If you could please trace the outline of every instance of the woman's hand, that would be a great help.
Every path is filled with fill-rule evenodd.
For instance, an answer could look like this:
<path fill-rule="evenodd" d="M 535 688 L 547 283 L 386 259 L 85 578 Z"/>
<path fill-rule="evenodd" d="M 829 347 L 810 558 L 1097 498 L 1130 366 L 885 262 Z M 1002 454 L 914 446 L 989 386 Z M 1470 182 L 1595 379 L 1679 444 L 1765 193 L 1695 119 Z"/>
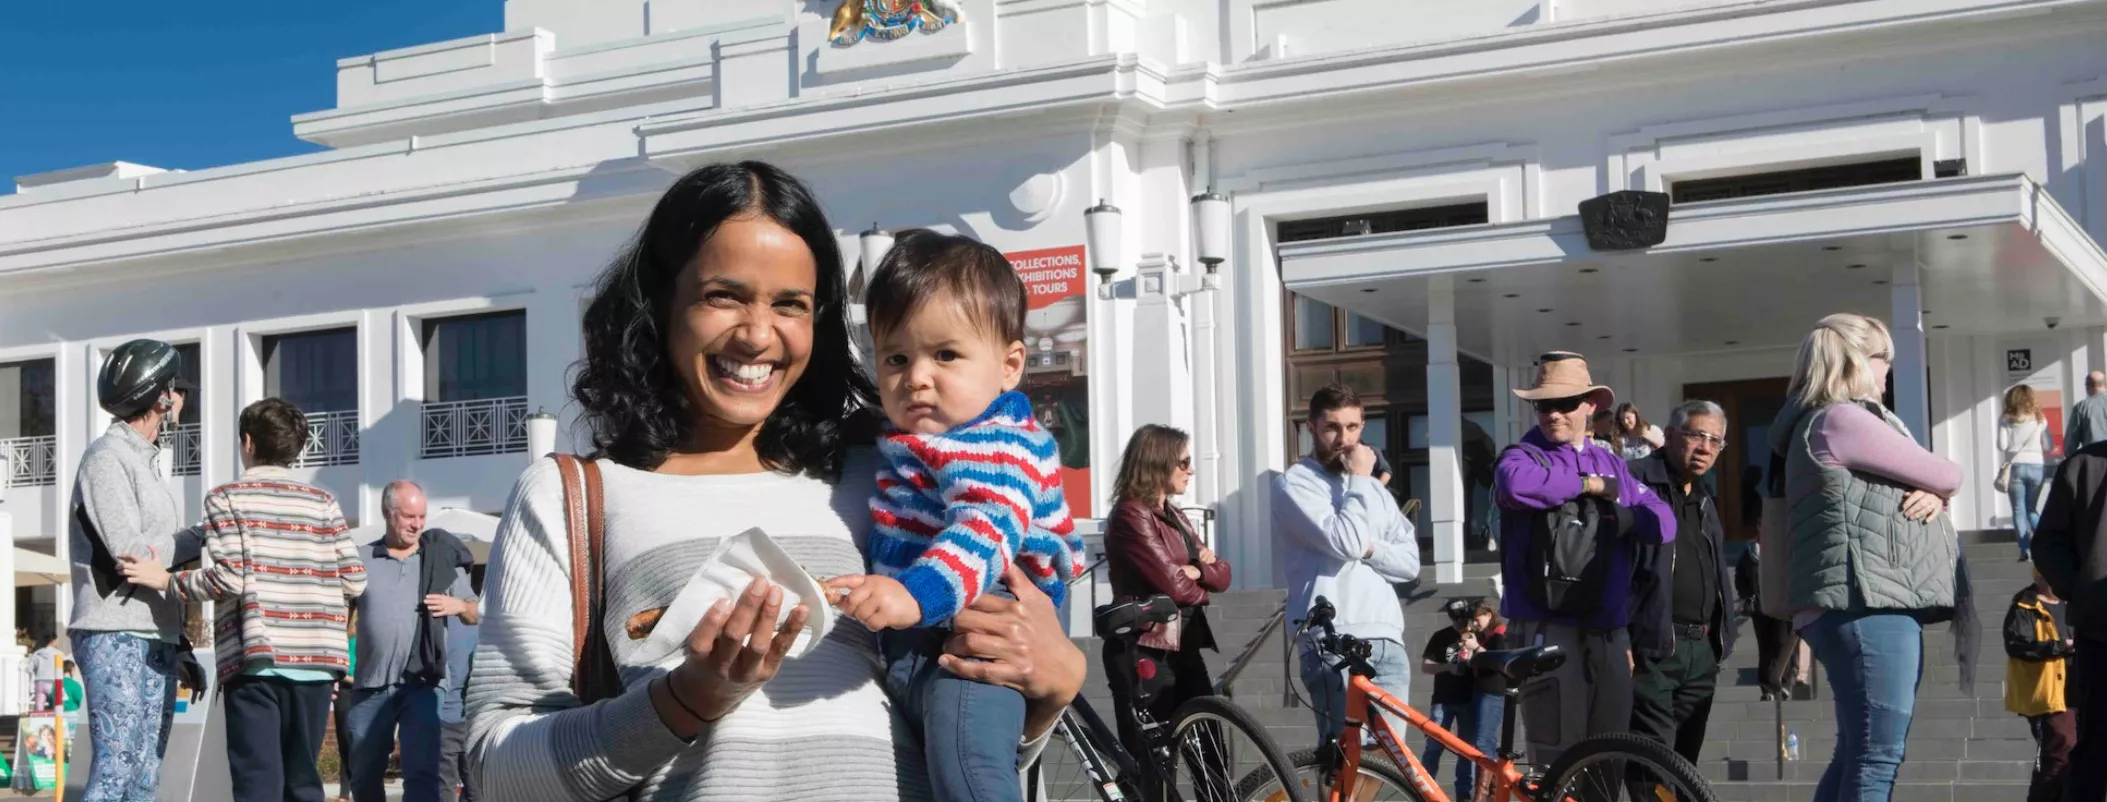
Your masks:
<path fill-rule="evenodd" d="M 171 576 L 167 569 L 159 563 L 158 557 L 150 547 L 146 558 L 128 554 L 119 557 L 120 570 L 130 583 L 158 591 L 166 590 L 170 583 Z"/>
<path fill-rule="evenodd" d="M 738 707 L 748 695 L 775 676 L 782 661 L 809 617 L 809 608 L 800 603 L 772 635 L 767 628 L 779 615 L 783 590 L 765 579 L 756 578 L 732 605 L 719 600 L 690 633 L 686 643 L 687 658 L 653 687 L 655 708 L 673 733 L 684 739 L 694 738 L 704 724 L 717 720 Z"/>
<path fill-rule="evenodd" d="M 1923 522 L 1928 521 L 1944 509 L 1945 500 L 1938 495 L 1922 490 L 1912 490 L 1904 497 L 1902 511 L 1909 520 Z"/>
<path fill-rule="evenodd" d="M 1214 551 L 1210 548 L 1202 547 L 1197 557 L 1198 561 L 1204 565 L 1212 565 L 1216 563 L 1218 558 Z"/>
<path fill-rule="evenodd" d="M 1188 578 L 1192 580 L 1197 581 L 1202 577 L 1202 573 L 1199 568 L 1191 565 L 1180 566 L 1180 572 Z"/>
<path fill-rule="evenodd" d="M 1006 570 L 1004 581 L 1016 599 L 985 593 L 953 618 L 953 633 L 945 644 L 946 654 L 939 659 L 943 668 L 962 678 L 1010 688 L 1023 694 L 1028 704 L 1025 735 L 1029 740 L 1044 734 L 1078 693 L 1087 671 L 1085 655 L 1066 637 L 1050 599 L 1013 563 Z"/>

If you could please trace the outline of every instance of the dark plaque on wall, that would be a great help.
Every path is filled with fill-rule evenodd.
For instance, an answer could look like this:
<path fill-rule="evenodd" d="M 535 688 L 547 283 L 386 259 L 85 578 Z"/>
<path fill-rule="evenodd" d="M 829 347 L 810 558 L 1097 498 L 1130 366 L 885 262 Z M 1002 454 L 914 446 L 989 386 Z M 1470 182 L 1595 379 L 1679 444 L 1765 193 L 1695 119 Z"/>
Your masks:
<path fill-rule="evenodd" d="M 1601 195 L 1579 203 L 1579 213 L 1589 248 L 1598 251 L 1612 251 L 1642 249 L 1657 245 L 1665 240 L 1669 211 L 1670 197 L 1667 193 L 1627 190 Z"/>

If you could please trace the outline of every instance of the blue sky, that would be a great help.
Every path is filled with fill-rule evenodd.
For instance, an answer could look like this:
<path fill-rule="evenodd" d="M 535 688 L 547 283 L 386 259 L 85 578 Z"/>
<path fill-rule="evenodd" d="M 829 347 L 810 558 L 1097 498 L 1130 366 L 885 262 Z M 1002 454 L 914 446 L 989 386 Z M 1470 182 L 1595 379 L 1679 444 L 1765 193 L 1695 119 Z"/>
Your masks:
<path fill-rule="evenodd" d="M 14 176 L 118 160 L 186 171 L 320 150 L 292 135 L 290 116 L 335 106 L 335 61 L 340 58 L 501 30 L 503 0 L 208 0 L 199 4 L 177 0 L 103 0 L 99 2 L 25 0 L 0 7 L 0 192 L 12 192 Z"/>

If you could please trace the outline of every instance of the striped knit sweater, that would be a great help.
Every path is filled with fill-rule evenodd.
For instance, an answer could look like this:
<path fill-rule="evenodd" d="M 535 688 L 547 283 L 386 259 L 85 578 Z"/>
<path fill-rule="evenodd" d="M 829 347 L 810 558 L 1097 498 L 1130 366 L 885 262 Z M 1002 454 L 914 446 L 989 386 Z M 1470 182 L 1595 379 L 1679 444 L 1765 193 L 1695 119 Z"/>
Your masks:
<path fill-rule="evenodd" d="M 1081 573 L 1083 548 L 1064 499 L 1056 442 L 1034 419 L 1028 398 L 1014 390 L 999 396 L 979 418 L 937 435 L 890 431 L 878 443 L 887 464 L 878 473 L 878 489 L 871 499 L 873 530 L 868 553 L 874 572 L 897 578 L 920 604 L 923 627 L 941 624 L 999 583 L 1005 566 L 1014 560 L 1058 606 L 1064 599 L 1067 580 Z"/>
<path fill-rule="evenodd" d="M 250 669 L 280 668 L 326 671 L 340 676 L 348 671 L 347 601 L 363 594 L 366 584 L 365 570 L 336 501 L 330 492 L 296 480 L 286 468 L 256 465 L 237 480 L 214 489 L 203 500 L 205 535 L 199 569 L 176 572 L 172 586 L 184 601 L 239 601 L 221 605 L 215 628 L 218 670 L 222 679 Z"/>

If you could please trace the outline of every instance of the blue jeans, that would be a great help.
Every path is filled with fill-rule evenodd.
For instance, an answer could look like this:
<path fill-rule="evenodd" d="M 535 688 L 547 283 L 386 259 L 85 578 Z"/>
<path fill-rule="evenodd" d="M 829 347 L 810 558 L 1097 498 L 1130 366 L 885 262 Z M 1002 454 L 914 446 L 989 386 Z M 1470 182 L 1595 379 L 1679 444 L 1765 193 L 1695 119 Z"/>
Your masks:
<path fill-rule="evenodd" d="M 1345 721 L 1346 689 L 1343 671 L 1331 669 L 1310 645 L 1305 644 L 1300 655 L 1301 680 L 1310 694 L 1310 702 L 1316 719 L 1319 744 L 1338 738 Z M 1369 639 L 1373 651 L 1368 661 L 1377 673 L 1372 679 L 1377 686 L 1403 702 L 1408 703 L 1414 659 L 1400 642 L 1386 638 Z"/>
<path fill-rule="evenodd" d="M 351 690 L 351 705 L 345 717 L 351 738 L 350 780 L 353 802 L 387 802 L 384 775 L 400 729 L 403 802 L 438 802 L 440 795 L 439 761 L 441 750 L 441 724 L 438 714 L 441 689 L 434 684 L 399 684 L 381 688 L 363 688 Z"/>
<path fill-rule="evenodd" d="M 160 766 L 168 741 L 176 682 L 175 663 L 179 646 L 122 632 L 74 632 L 73 637 L 84 682 L 93 763 L 83 799 L 89 802 L 151 802 L 155 797 Z"/>
<path fill-rule="evenodd" d="M 2027 464 L 2015 463 L 2010 466 L 2010 479 L 2007 492 L 2014 515 L 2014 526 L 2021 554 L 2025 556 L 2030 555 L 2031 539 L 2038 522 L 2038 500 L 2044 485 L 2045 466 L 2038 463 Z"/>
<path fill-rule="evenodd" d="M 1887 802 L 1902 761 L 1922 672 L 1923 636 L 1921 623 L 1906 613 L 1829 611 L 1803 629 L 1801 635 L 1825 669 L 1834 698 L 1839 728 L 1837 749 L 1815 792 L 1814 802 Z"/>
<path fill-rule="evenodd" d="M 1475 691 L 1470 701 L 1462 703 L 1433 703 L 1428 717 L 1486 755 L 1492 755 L 1498 746 L 1498 733 L 1504 710 L 1504 696 Z M 1477 765 L 1467 760 L 1457 760 L 1454 800 L 1465 802 L 1473 798 L 1472 792 L 1476 783 Z M 1432 778 L 1438 778 L 1440 763 L 1447 750 L 1429 738 L 1424 747 L 1421 760 Z"/>
<path fill-rule="evenodd" d="M 887 689 L 908 720 L 918 725 L 925 759 L 936 799 L 966 802 L 1023 802 L 1019 779 L 1018 750 L 1025 723 L 1025 702 L 1020 693 L 1007 688 L 963 679 L 943 669 L 937 662 L 950 629 L 929 628 L 881 631 L 879 640 L 887 666 Z"/>

